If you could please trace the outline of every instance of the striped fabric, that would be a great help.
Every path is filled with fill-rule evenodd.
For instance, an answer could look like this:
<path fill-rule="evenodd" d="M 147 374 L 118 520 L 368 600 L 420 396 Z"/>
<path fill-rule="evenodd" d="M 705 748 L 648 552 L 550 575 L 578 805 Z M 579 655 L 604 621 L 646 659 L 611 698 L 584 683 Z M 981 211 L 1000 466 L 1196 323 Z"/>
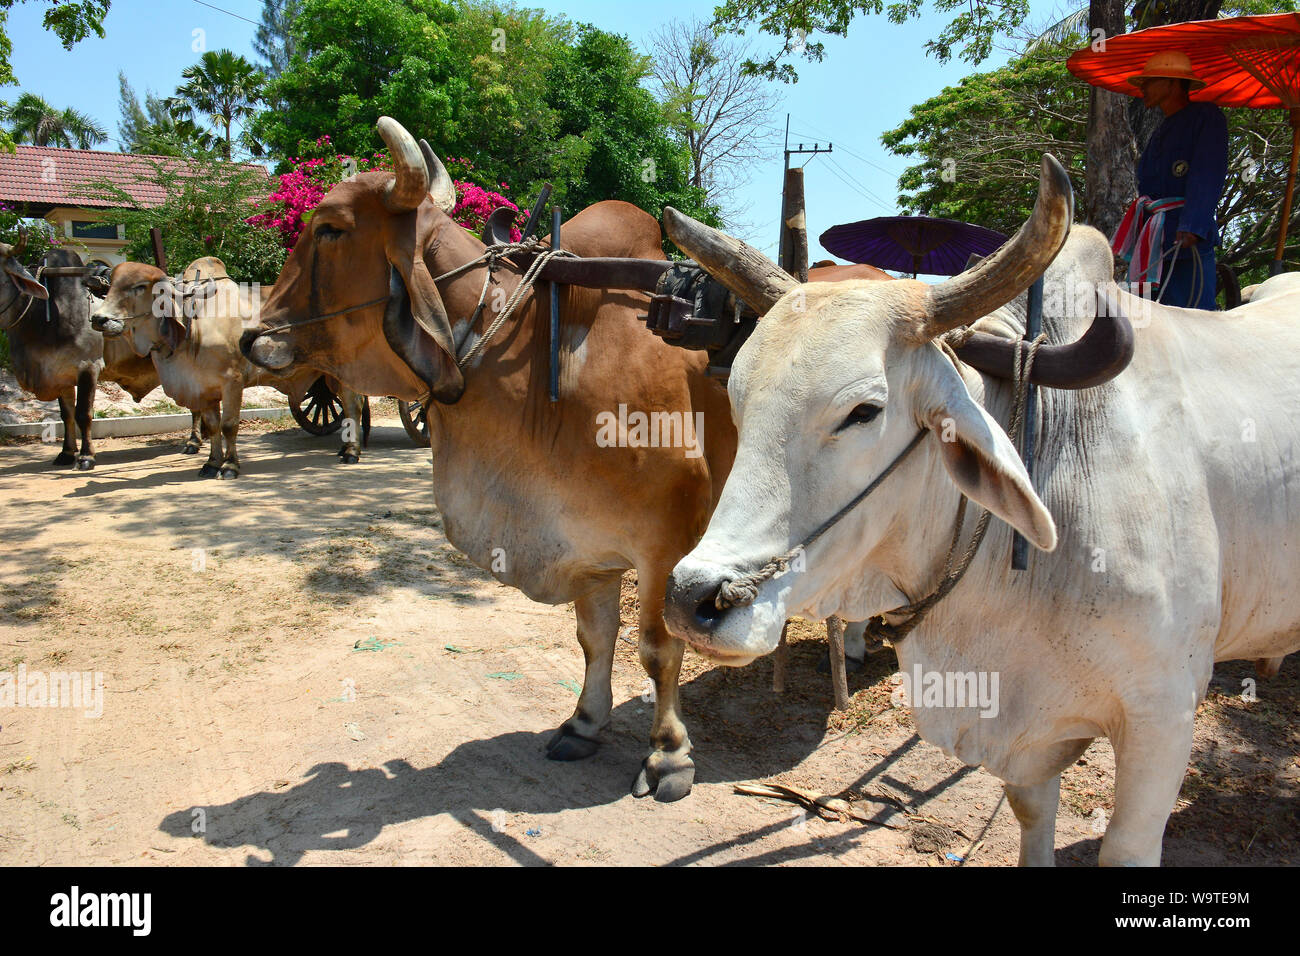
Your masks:
<path fill-rule="evenodd" d="M 1154 200 L 1147 196 L 1139 196 L 1128 208 L 1111 242 L 1113 253 L 1129 264 L 1128 277 L 1129 283 L 1160 283 L 1163 270 L 1162 243 L 1166 213 L 1185 205 L 1184 197 L 1170 197 Z"/>

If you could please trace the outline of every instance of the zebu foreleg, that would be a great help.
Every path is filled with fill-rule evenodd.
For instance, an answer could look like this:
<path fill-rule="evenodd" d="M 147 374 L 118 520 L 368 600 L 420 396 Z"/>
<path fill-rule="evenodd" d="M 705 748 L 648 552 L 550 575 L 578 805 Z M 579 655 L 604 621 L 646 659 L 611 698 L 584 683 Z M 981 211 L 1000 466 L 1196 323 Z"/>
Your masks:
<path fill-rule="evenodd" d="M 339 388 L 338 394 L 344 410 L 344 418 L 341 429 L 343 443 L 338 453 L 341 464 L 358 464 L 361 452 L 361 436 L 364 425 L 366 397 L 348 389 Z"/>
<path fill-rule="evenodd" d="M 239 378 L 231 378 L 226 383 L 223 389 L 221 409 L 221 432 L 225 446 L 220 469 L 220 477 L 224 479 L 237 478 L 241 472 L 237 449 L 237 438 L 242 408 L 243 381 Z M 217 441 L 214 435 L 214 446 Z"/>
<path fill-rule="evenodd" d="M 62 450 L 52 464 L 58 466 L 73 465 L 76 461 L 76 447 L 74 413 L 76 398 L 75 388 L 70 388 L 64 393 L 59 395 L 58 400 L 61 421 L 63 428 Z"/>
<path fill-rule="evenodd" d="M 576 760 L 591 756 L 599 747 L 597 735 L 608 719 L 612 706 L 611 679 L 614 649 L 620 622 L 619 612 L 620 578 L 615 578 L 575 601 L 578 639 L 584 653 L 586 665 L 582 691 L 574 714 L 566 720 L 548 742 L 546 750 L 548 758 L 556 760 Z"/>
<path fill-rule="evenodd" d="M 678 682 L 685 644 L 669 634 L 663 618 L 665 590 L 668 568 L 638 569 L 638 593 L 640 608 L 640 628 L 639 651 L 642 664 L 655 686 L 655 712 L 651 737 L 652 749 L 632 787 L 632 795 L 640 797 L 653 792 L 659 802 L 671 802 L 686 796 L 691 791 L 695 768 L 690 756 L 691 746 L 685 725 L 681 717 Z"/>
<path fill-rule="evenodd" d="M 76 423 L 81 432 L 81 448 L 76 460 L 76 469 L 83 471 L 92 470 L 95 464 L 92 438 L 93 412 L 97 376 L 94 371 L 83 371 L 78 375 L 76 406 Z"/>
<path fill-rule="evenodd" d="M 1153 706 L 1150 714 L 1136 721 L 1127 715 L 1122 731 L 1111 737 L 1115 752 L 1115 809 L 1102 841 L 1099 863 L 1104 866 L 1159 866 L 1164 832 L 1185 775 L 1192 746 L 1194 705 L 1184 702 L 1180 708 L 1174 701 L 1166 701 L 1164 707 Z"/>
<path fill-rule="evenodd" d="M 222 457 L 221 416 L 220 402 L 212 402 L 201 407 L 199 411 L 202 421 L 202 427 L 210 437 L 210 450 L 208 458 L 198 474 L 200 478 L 214 478 L 219 476 Z"/>
<path fill-rule="evenodd" d="M 1059 801 L 1060 779 L 1059 774 L 1037 785 L 1025 787 L 1004 783 L 1004 790 L 1021 829 L 1020 838 L 1019 865 L 1023 867 L 1032 866 L 1055 866 L 1055 825 Z"/>
<path fill-rule="evenodd" d="M 197 454 L 201 446 L 203 439 L 201 428 L 202 417 L 199 411 L 191 410 L 192 418 L 192 427 L 190 435 L 185 444 L 182 450 L 182 454 L 190 455 Z"/>

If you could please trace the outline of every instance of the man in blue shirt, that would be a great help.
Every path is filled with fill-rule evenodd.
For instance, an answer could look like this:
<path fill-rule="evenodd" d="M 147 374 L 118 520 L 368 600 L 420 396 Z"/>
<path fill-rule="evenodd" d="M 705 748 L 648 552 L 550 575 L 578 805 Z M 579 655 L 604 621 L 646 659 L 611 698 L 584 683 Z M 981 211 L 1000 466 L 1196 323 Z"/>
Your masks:
<path fill-rule="evenodd" d="M 1160 290 L 1156 293 L 1164 304 L 1201 309 L 1215 309 L 1215 247 L 1219 240 L 1215 212 L 1227 174 L 1228 150 L 1226 117 L 1215 104 L 1189 101 L 1189 93 L 1207 85 L 1196 76 L 1186 53 L 1168 52 L 1153 55 L 1141 73 L 1128 80 L 1141 91 L 1145 107 L 1159 109 L 1166 115 L 1141 156 L 1138 167 L 1138 193 L 1156 200 L 1183 198 L 1183 205 L 1166 212 L 1160 252 L 1165 257 Z"/>

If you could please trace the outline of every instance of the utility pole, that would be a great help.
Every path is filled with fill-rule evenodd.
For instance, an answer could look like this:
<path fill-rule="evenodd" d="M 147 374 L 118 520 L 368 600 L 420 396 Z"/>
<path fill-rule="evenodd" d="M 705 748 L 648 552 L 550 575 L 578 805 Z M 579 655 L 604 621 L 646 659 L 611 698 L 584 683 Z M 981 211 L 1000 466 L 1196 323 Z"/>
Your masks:
<path fill-rule="evenodd" d="M 797 149 L 791 149 L 789 141 L 789 114 L 787 114 L 784 148 L 784 167 L 779 244 L 779 263 L 784 270 L 801 281 L 807 281 L 808 253 L 803 168 L 790 169 L 790 155 L 811 155 L 833 152 L 833 143 L 822 149 L 817 142 L 812 149 L 806 149 L 803 143 L 799 143 Z"/>

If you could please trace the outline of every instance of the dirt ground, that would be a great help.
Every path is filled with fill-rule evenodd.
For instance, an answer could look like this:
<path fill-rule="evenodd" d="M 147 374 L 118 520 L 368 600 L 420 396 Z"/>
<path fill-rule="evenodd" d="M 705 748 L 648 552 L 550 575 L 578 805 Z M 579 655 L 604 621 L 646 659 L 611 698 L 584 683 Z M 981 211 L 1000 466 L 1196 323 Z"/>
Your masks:
<path fill-rule="evenodd" d="M 0 445 L 0 670 L 103 672 L 103 716 L 68 708 L 0 708 L 0 864 L 811 864 L 1004 865 L 1016 862 L 1017 829 L 996 780 L 920 742 L 905 711 L 890 705 L 892 654 L 879 655 L 850 680 L 852 710 L 834 714 L 828 677 L 815 671 L 825 647 L 821 626 L 795 626 L 785 694 L 773 694 L 770 657 L 742 670 L 717 669 L 689 652 L 681 690 L 697 764 L 696 789 L 675 805 L 634 799 L 628 790 L 645 750 L 651 710 L 637 657 L 630 591 L 614 674 L 615 710 L 598 755 L 573 765 L 547 761 L 542 746 L 573 707 L 583 671 L 570 608 L 536 605 L 471 566 L 443 540 L 426 461 L 394 419 L 380 418 L 361 465 L 337 465 L 335 438 L 312 438 L 284 422 L 244 423 L 239 481 L 200 481 L 200 460 L 177 453 L 184 435 L 101 440 L 92 473 L 50 468 L 56 448 L 25 439 Z M 1296 864 L 1300 859 L 1300 671 L 1294 658 L 1248 702 L 1241 695 L 1250 664 L 1221 666 L 1199 715 L 1192 768 L 1165 838 L 1165 864 Z M 1100 741 L 1066 774 L 1056 840 L 1060 864 L 1094 864 L 1114 781 L 1111 751 Z M 768 780 L 821 793 L 860 792 L 867 814 L 892 826 L 807 817 L 792 803 L 734 793 L 734 784 Z"/>

